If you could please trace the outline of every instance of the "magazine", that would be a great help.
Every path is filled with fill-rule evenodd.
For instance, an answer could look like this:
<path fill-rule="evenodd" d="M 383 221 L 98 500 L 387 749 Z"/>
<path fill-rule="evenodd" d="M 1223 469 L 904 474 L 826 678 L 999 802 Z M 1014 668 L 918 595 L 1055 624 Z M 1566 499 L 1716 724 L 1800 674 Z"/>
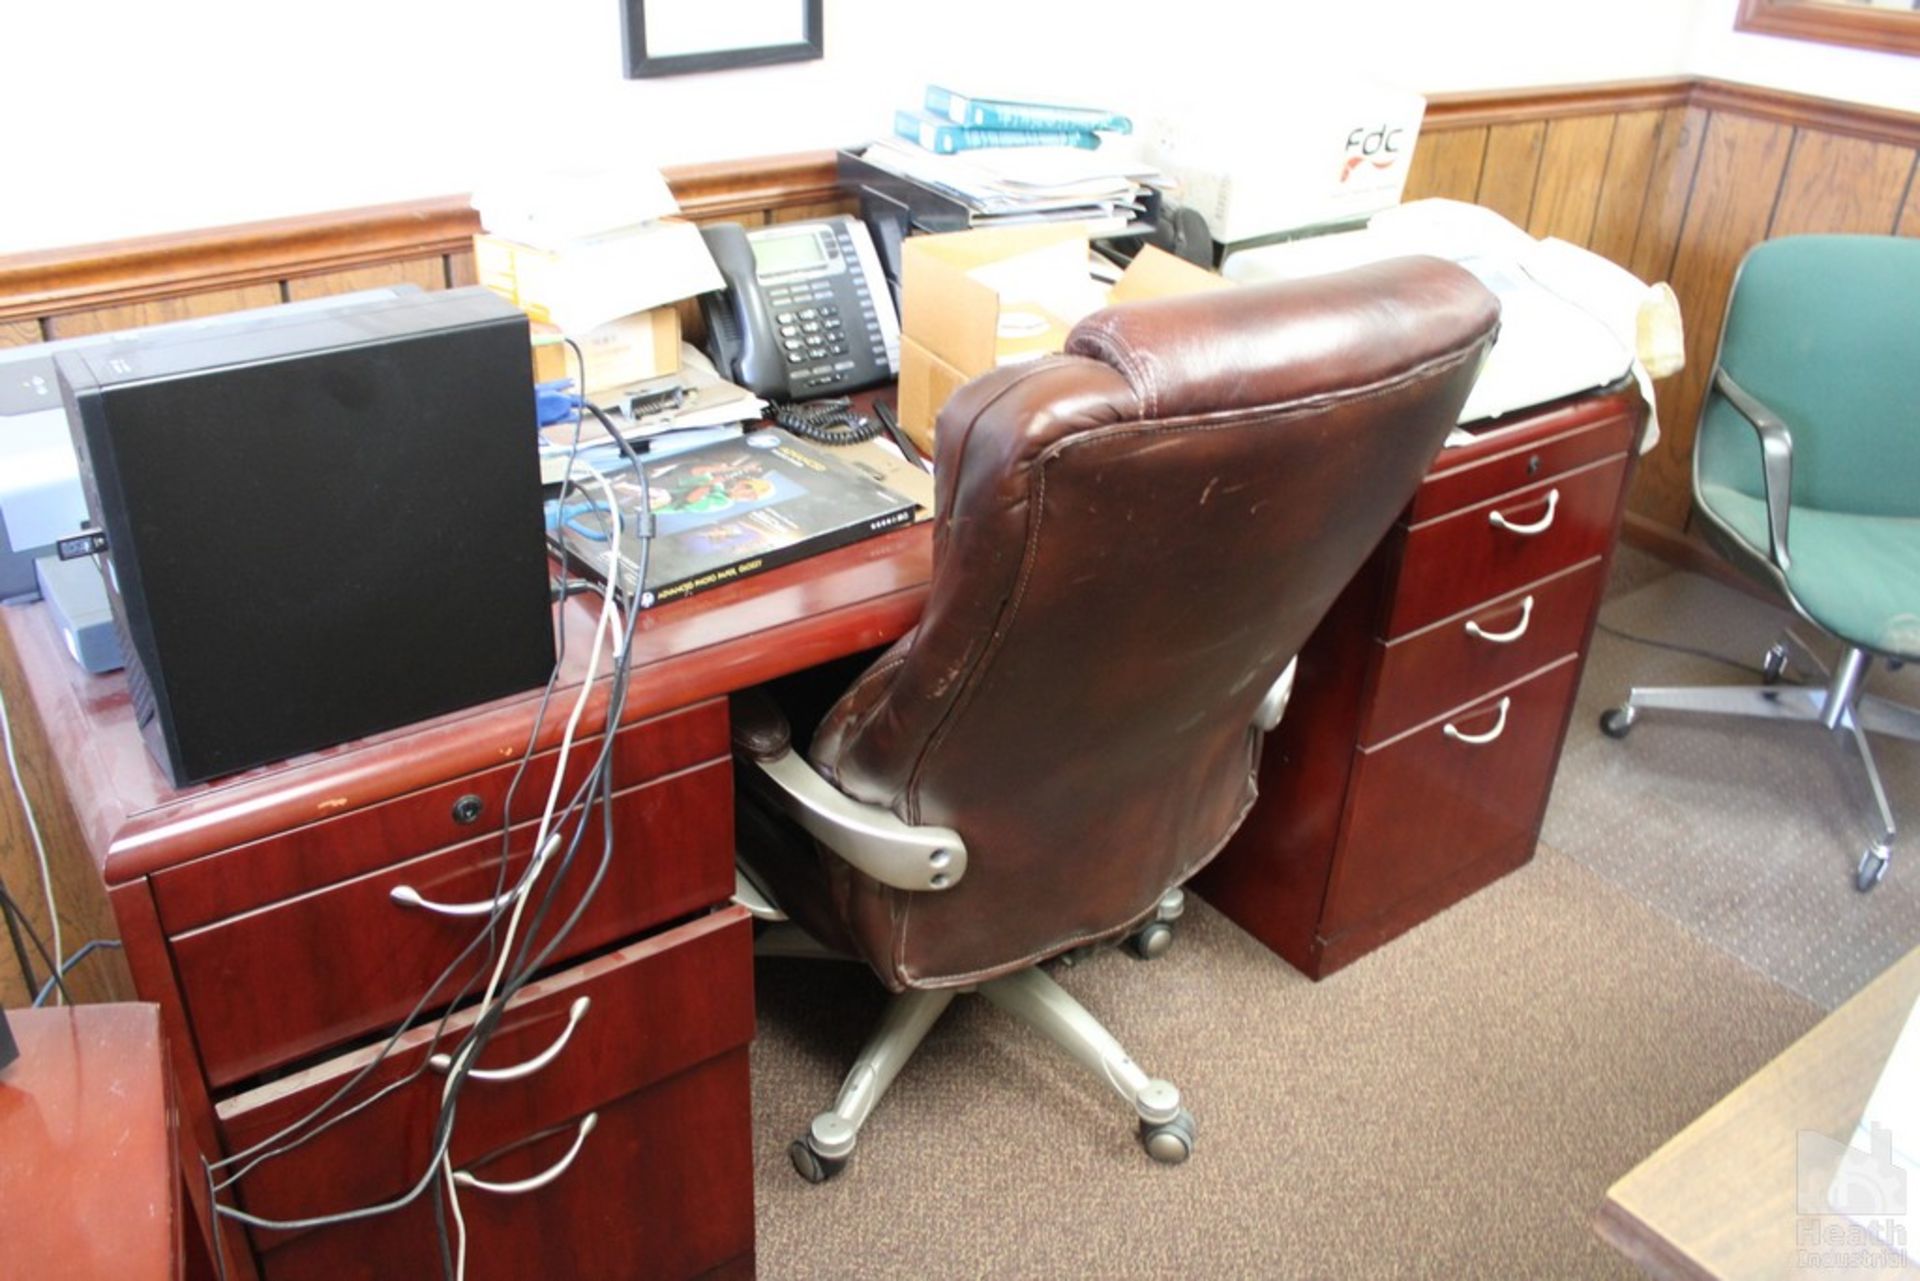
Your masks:
<path fill-rule="evenodd" d="M 553 509 L 549 537 L 564 556 L 600 582 L 612 575 L 623 598 L 647 609 L 912 522 L 916 503 L 883 486 L 827 448 L 804 443 L 782 429 L 770 428 L 660 458 L 641 457 L 646 480 L 638 480 L 632 462 L 603 472 L 608 486 L 578 476 Z M 638 581 L 641 549 L 636 516 L 644 501 L 654 514 L 654 531 L 644 584 Z M 607 489 L 620 509 L 620 546 L 614 548 Z"/>

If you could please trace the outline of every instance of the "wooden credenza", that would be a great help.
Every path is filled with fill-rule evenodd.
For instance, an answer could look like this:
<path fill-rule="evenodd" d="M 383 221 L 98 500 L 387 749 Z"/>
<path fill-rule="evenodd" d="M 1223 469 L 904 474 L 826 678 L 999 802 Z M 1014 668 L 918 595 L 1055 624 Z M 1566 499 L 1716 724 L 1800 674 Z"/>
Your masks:
<path fill-rule="evenodd" d="M 1322 978 L 1530 859 L 1533 854 L 1615 542 L 1645 409 L 1631 388 L 1595 394 L 1514 416 L 1440 456 L 1402 518 L 1335 604 L 1300 656 L 1295 690 L 1285 718 L 1264 747 L 1258 801 L 1246 824 L 1194 884 L 1205 898 L 1303 972 Z"/>

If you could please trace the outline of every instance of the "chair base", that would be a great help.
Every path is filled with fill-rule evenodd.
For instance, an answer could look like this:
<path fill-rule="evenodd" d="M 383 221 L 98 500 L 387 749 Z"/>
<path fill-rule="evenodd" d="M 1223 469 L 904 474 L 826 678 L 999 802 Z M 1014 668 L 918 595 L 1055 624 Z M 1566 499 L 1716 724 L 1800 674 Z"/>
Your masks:
<path fill-rule="evenodd" d="M 1897 829 L 1867 733 L 1885 734 L 1910 741 L 1920 741 L 1920 711 L 1864 692 L 1863 681 L 1873 656 L 1856 646 L 1847 646 L 1837 666 L 1831 669 L 1790 629 L 1767 652 L 1762 667 L 1763 685 L 1747 687 L 1634 687 L 1623 704 L 1602 714 L 1599 727 L 1611 738 L 1625 738 L 1643 709 L 1739 716 L 1778 721 L 1813 723 L 1852 739 L 1871 794 L 1870 836 L 1855 872 L 1855 887 L 1864 893 L 1874 888 L 1887 873 Z M 1789 667 L 1820 674 L 1827 682 L 1825 688 L 1776 684 Z"/>
<path fill-rule="evenodd" d="M 899 1073 L 952 1001 L 963 992 L 976 992 L 1055 1042 L 1112 1089 L 1137 1114 L 1140 1140 L 1149 1157 L 1173 1165 L 1190 1157 L 1195 1142 L 1195 1124 L 1173 1084 L 1146 1075 L 1118 1042 L 1085 1008 L 1040 969 L 1030 968 L 964 989 L 914 990 L 895 995 L 844 1080 L 833 1108 L 814 1117 L 807 1134 L 790 1145 L 789 1154 L 797 1171 L 811 1182 L 822 1182 L 839 1173 L 854 1152 L 860 1130 Z M 834 957 L 832 953 L 799 941 L 792 927 L 778 927 L 763 934 L 755 950 L 760 955 Z M 1169 920 L 1181 910 L 1178 890 L 1163 898 L 1159 920 Z"/>

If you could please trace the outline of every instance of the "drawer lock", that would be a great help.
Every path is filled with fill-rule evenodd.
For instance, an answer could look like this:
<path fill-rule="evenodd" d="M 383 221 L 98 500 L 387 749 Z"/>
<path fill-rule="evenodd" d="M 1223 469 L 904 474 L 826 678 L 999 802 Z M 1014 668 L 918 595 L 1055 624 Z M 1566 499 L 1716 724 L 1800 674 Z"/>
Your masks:
<path fill-rule="evenodd" d="M 467 794 L 458 798 L 454 803 L 452 809 L 452 816 L 455 822 L 461 825 L 470 825 L 476 822 L 482 817 L 485 807 L 483 799 L 475 794 Z"/>

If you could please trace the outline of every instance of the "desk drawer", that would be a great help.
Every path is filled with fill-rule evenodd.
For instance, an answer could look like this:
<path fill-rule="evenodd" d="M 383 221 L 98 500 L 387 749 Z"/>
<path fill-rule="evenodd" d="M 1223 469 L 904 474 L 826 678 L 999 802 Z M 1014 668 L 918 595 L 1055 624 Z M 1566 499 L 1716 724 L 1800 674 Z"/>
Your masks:
<path fill-rule="evenodd" d="M 331 885 L 500 828 L 506 793 L 520 764 L 517 755 L 509 762 L 375 804 L 339 814 L 155 874 L 151 882 L 163 925 L 168 934 L 178 934 Z M 730 753 L 725 699 L 716 699 L 686 709 L 628 724 L 616 736 L 611 763 L 615 791 Z M 546 802 L 558 749 L 537 754 L 529 763 L 514 795 L 513 822 L 537 818 Z M 576 743 L 569 760 L 564 789 L 567 795 L 584 779 L 603 743 L 596 735 Z"/>
<path fill-rule="evenodd" d="M 1319 932 L 1329 939 L 1478 861 L 1532 846 L 1548 793 L 1580 661 L 1571 654 L 1516 685 L 1473 702 L 1381 746 L 1357 751 L 1341 848 L 1328 887 Z"/>
<path fill-rule="evenodd" d="M 1416 524 L 1496 498 L 1532 483 L 1629 451 L 1640 423 L 1637 412 L 1625 411 L 1573 426 L 1554 426 L 1585 412 L 1575 406 L 1550 415 L 1548 421 L 1528 424 L 1517 432 L 1512 447 L 1500 448 L 1496 442 L 1505 437 L 1498 427 L 1486 437 L 1456 451 L 1444 451 L 1414 497 L 1410 520 Z"/>
<path fill-rule="evenodd" d="M 463 1188 L 459 1202 L 466 1230 L 466 1276 L 472 1281 L 527 1281 L 532 1277 L 580 1281 L 671 1281 L 712 1275 L 751 1278 L 754 1222 L 747 1050 L 742 1046 L 595 1111 L 593 1128 L 581 1138 L 581 1115 L 477 1162 L 457 1167 L 494 1184 L 553 1176 L 539 1187 L 516 1193 Z M 262 1255 L 265 1281 L 419 1281 L 441 1275 L 431 1195 L 402 1210 L 358 1223 L 312 1230 Z"/>
<path fill-rule="evenodd" d="M 1491 601 L 1389 643 L 1375 642 L 1379 673 L 1358 740 L 1362 746 L 1373 746 L 1492 690 L 1511 683 L 1565 655 L 1580 652 L 1601 583 L 1601 559 L 1593 558 L 1552 578 Z"/>
<path fill-rule="evenodd" d="M 1406 531 L 1402 565 L 1384 639 L 1392 640 L 1605 552 L 1616 521 L 1626 459 L 1620 456 L 1539 482 L 1453 514 L 1414 525 Z"/>
<path fill-rule="evenodd" d="M 509 1082 L 469 1078 L 461 1094 L 451 1152 L 456 1167 L 469 1163 L 749 1043 L 753 1034 L 751 923 L 744 910 L 732 906 L 536 982 L 517 993 L 477 1067 L 494 1071 L 545 1059 L 537 1071 Z M 248 1212 L 273 1219 L 297 1219 L 397 1198 L 416 1182 L 428 1163 L 444 1075 L 430 1069 L 285 1156 L 262 1164 L 238 1185 Z M 217 1110 L 222 1140 L 228 1153 L 247 1150 L 308 1113 L 377 1058 L 377 1046 L 351 1053 L 222 1103 Z M 351 1099 L 364 1099 L 414 1073 L 432 1050 L 432 1028 L 429 1024 L 407 1033 L 357 1088 Z M 452 1054 L 473 1024 L 471 1008 L 451 1018 L 441 1049 Z M 290 1240 L 294 1234 L 255 1230 L 256 1245 L 267 1250 Z M 576 1022 L 571 1015 L 583 999 L 588 1002 Z"/>
<path fill-rule="evenodd" d="M 390 892 L 405 884 L 435 904 L 476 904 L 491 899 L 499 879 L 500 843 L 498 832 L 169 940 L 181 990 L 209 1082 L 218 1088 L 396 1023 L 478 934 L 482 918 L 449 916 L 394 901 Z M 731 760 L 721 759 L 627 790 L 614 798 L 614 832 L 620 845 L 594 898 L 553 960 L 557 963 L 730 897 L 731 889 Z M 576 905 L 600 858 L 599 824 L 592 821 L 538 937 L 543 942 Z M 528 863 L 534 824 L 515 829 L 506 881 L 511 885 Z M 527 921 L 559 870 L 556 856 L 531 890 Z M 442 989 L 450 1000 L 483 955 L 477 948 Z"/>

